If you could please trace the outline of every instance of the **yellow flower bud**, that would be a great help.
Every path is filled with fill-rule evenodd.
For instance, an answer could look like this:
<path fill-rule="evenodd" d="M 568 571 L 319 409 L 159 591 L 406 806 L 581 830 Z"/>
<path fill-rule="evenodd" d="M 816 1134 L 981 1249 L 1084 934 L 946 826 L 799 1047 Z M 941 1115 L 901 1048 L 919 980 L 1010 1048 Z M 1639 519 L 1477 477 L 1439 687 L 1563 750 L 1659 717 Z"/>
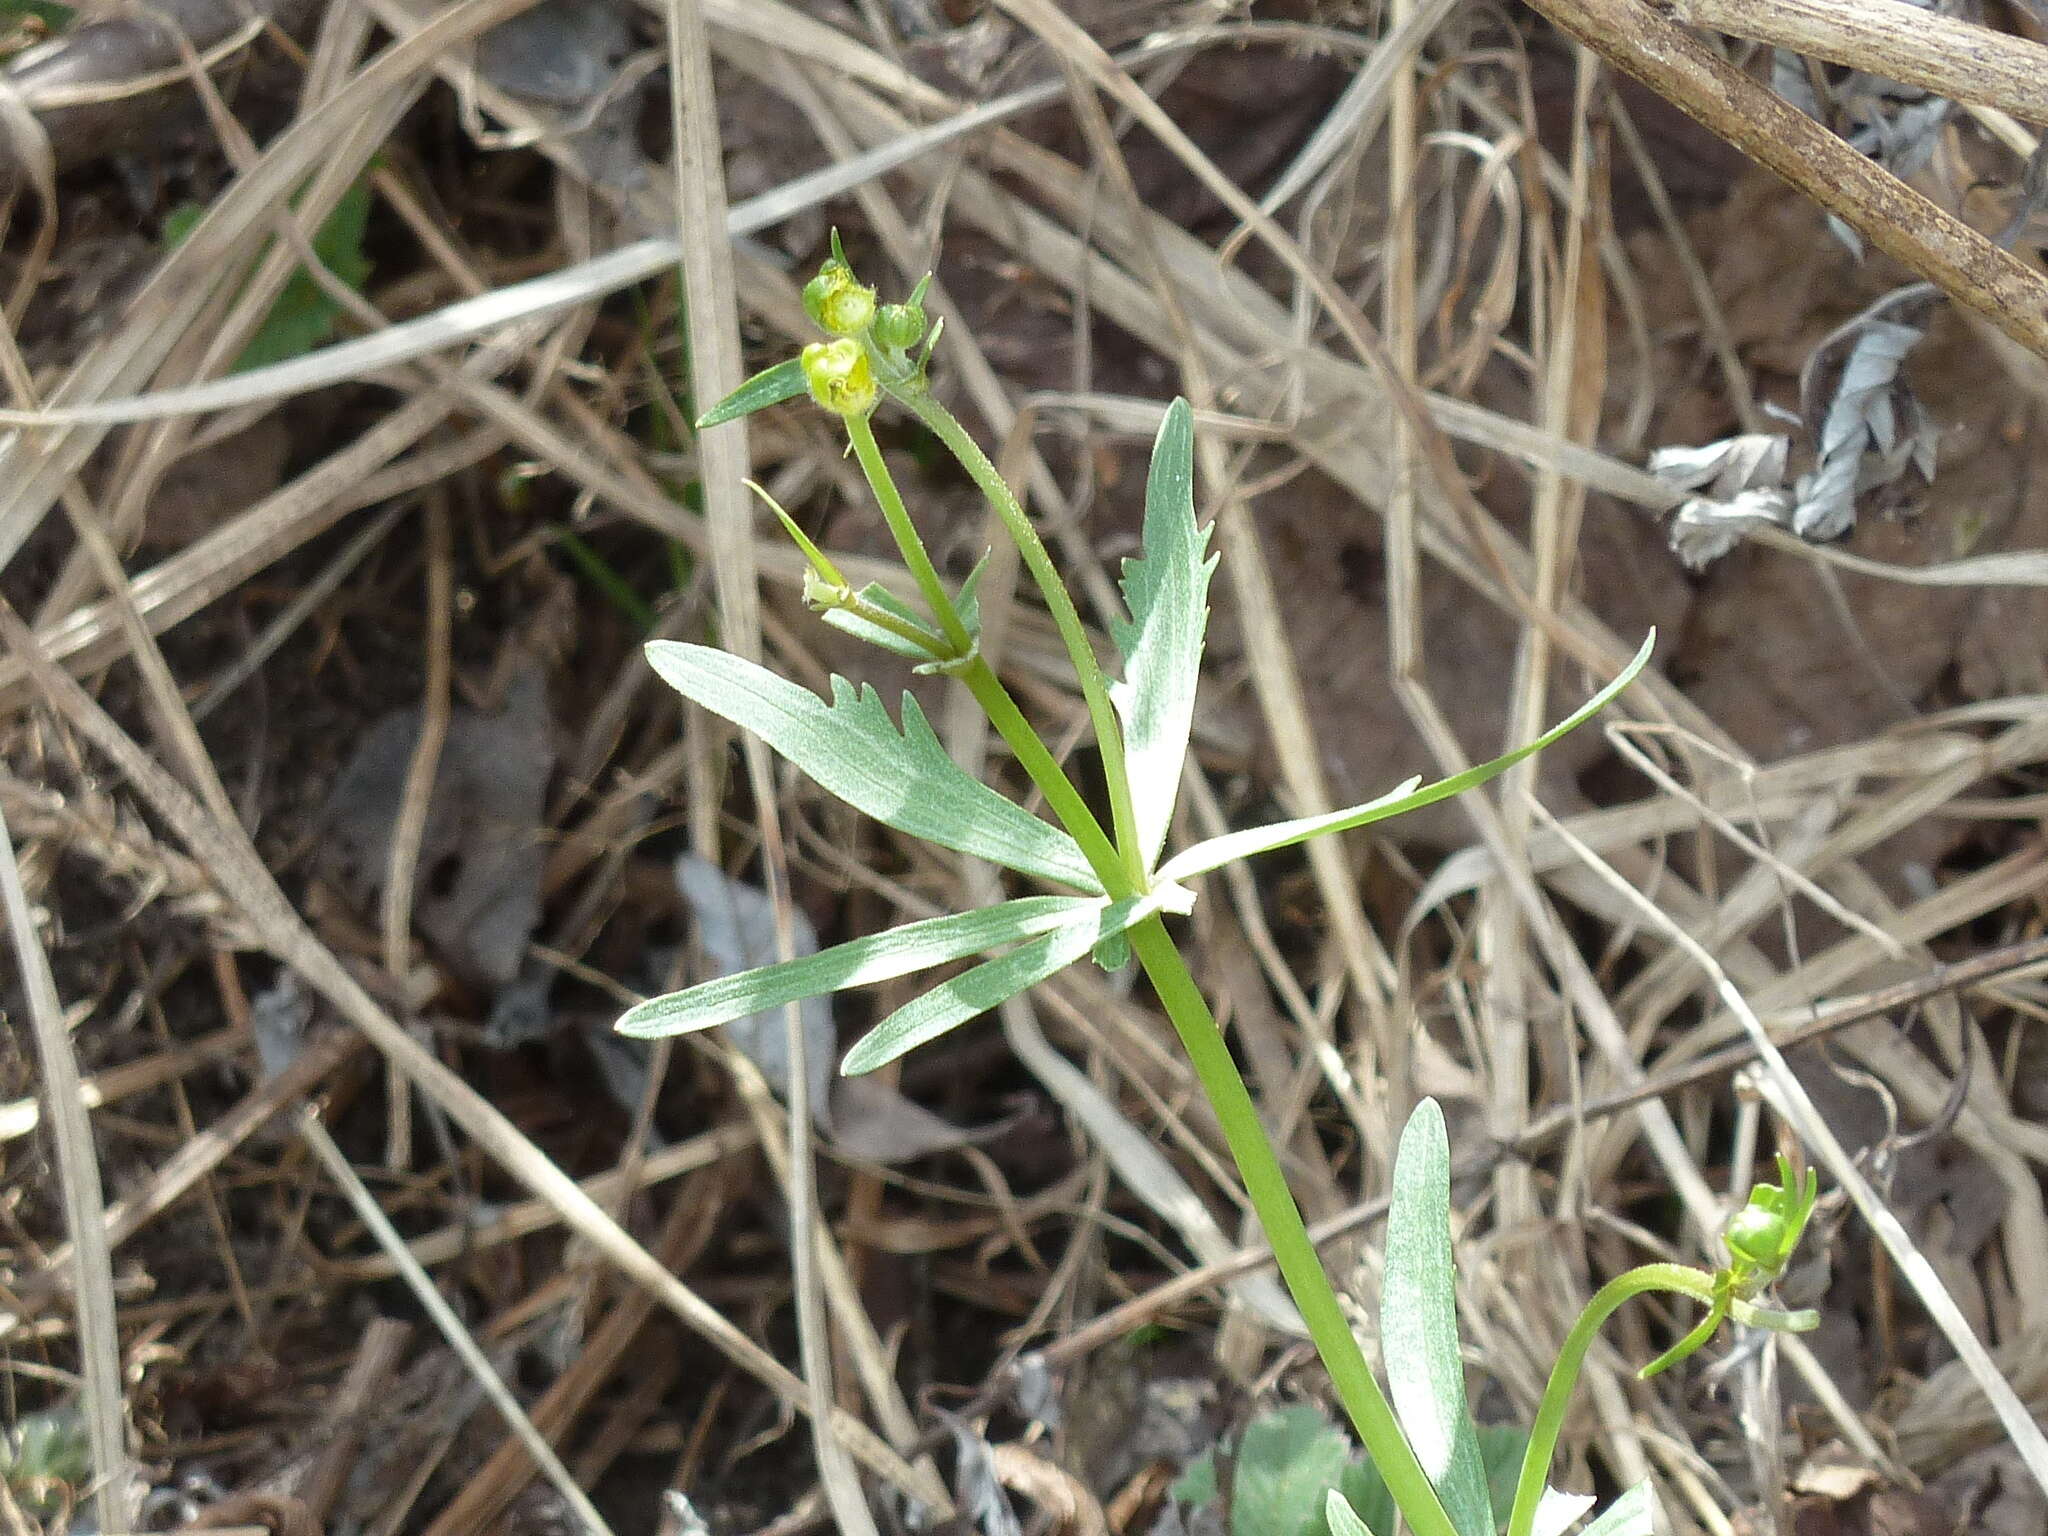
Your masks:
<path fill-rule="evenodd" d="M 858 282 L 848 265 L 829 259 L 803 290 L 803 302 L 807 313 L 820 327 L 837 336 L 852 337 L 863 334 L 874 319 L 876 308 L 875 290 Z"/>
<path fill-rule="evenodd" d="M 842 416 L 863 416 L 874 407 L 878 392 L 870 363 L 860 343 L 850 338 L 808 344 L 802 352 L 802 366 L 811 395 L 825 409 Z"/>

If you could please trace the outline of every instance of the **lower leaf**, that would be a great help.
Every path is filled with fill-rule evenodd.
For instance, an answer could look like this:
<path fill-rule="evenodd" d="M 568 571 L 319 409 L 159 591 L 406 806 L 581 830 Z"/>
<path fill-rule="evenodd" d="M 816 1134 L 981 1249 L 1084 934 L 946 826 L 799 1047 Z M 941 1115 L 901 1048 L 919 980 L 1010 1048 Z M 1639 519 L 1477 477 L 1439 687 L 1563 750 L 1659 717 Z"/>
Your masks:
<path fill-rule="evenodd" d="M 689 989 L 648 1000 L 632 1008 L 615 1026 L 620 1033 L 638 1038 L 657 1038 L 700 1030 L 808 998 L 904 976 L 1082 922 L 1104 906 L 1098 898 L 1029 897 L 972 912 L 912 923 L 805 957 L 724 976 Z"/>
<path fill-rule="evenodd" d="M 1146 895 L 1109 904 L 1091 903 L 1093 913 L 961 974 L 892 1013 L 853 1046 L 840 1066 L 843 1075 L 856 1076 L 869 1072 L 942 1035 L 1065 969 L 1101 945 L 1112 945 L 1126 929 L 1160 911 L 1185 911 L 1186 890 L 1163 884 Z"/>

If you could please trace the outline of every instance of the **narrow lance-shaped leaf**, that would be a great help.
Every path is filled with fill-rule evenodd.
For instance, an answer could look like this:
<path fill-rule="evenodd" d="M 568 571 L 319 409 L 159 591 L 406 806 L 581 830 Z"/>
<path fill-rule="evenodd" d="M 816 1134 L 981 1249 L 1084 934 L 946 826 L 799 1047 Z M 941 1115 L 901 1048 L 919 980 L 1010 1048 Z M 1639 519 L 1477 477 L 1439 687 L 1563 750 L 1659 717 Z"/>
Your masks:
<path fill-rule="evenodd" d="M 1161 886 L 1145 896 L 1093 907 L 1065 927 L 1024 944 L 947 981 L 889 1015 L 851 1048 L 840 1067 L 845 1076 L 867 1073 L 940 1036 L 1077 962 L 1098 944 L 1161 910 L 1185 910 L 1185 890 Z"/>
<path fill-rule="evenodd" d="M 948 756 L 913 697 L 904 695 L 900 733 L 875 691 L 833 676 L 831 703 L 748 660 L 708 647 L 656 640 L 647 646 L 649 661 L 660 676 L 690 701 L 752 732 L 830 792 L 887 826 L 944 847 L 1097 895 L 1101 888 L 1072 838 L 966 773 Z"/>
<path fill-rule="evenodd" d="M 1455 1311 L 1455 1273 L 1450 1234 L 1449 1146 L 1442 1112 L 1434 1100 L 1424 1099 L 1411 1116 L 1399 1143 L 1388 1222 L 1381 1318 L 1382 1351 L 1393 1405 L 1407 1438 L 1461 1536 L 1493 1536 L 1495 1528 L 1489 1487 L 1474 1425 L 1467 1411 Z"/>
<path fill-rule="evenodd" d="M 717 426 L 806 393 L 807 385 L 799 358 L 790 358 L 756 374 L 698 418 L 696 426 L 701 429 Z"/>
<path fill-rule="evenodd" d="M 1193 498 L 1193 433 L 1191 409 L 1184 399 L 1176 399 L 1167 411 L 1156 438 L 1148 477 L 1141 557 L 1125 561 L 1121 585 L 1131 618 L 1111 621 L 1111 635 L 1125 661 L 1124 681 L 1111 687 L 1111 697 L 1123 724 L 1136 836 L 1147 869 L 1156 861 L 1170 824 L 1191 729 L 1207 616 L 1206 595 L 1216 556 L 1204 557 L 1210 531 L 1196 526 Z"/>
<path fill-rule="evenodd" d="M 1293 845 L 1321 835 L 1351 830 L 1443 800 L 1485 783 L 1574 730 L 1600 711 L 1635 679 L 1649 659 L 1655 640 L 1654 630 L 1621 673 L 1570 716 L 1534 740 L 1498 758 L 1419 789 L 1415 779 L 1380 799 L 1347 809 L 1230 833 L 1191 846 L 1167 861 L 1157 873 L 1161 879 L 1183 881 L 1240 859 Z"/>
<path fill-rule="evenodd" d="M 708 1028 L 804 999 L 888 980 L 961 959 L 1081 921 L 1102 904 L 1099 898 L 1043 896 L 1020 899 L 972 912 L 911 923 L 797 959 L 749 969 L 638 1004 L 615 1025 L 620 1033 L 639 1038 L 657 1038 Z"/>

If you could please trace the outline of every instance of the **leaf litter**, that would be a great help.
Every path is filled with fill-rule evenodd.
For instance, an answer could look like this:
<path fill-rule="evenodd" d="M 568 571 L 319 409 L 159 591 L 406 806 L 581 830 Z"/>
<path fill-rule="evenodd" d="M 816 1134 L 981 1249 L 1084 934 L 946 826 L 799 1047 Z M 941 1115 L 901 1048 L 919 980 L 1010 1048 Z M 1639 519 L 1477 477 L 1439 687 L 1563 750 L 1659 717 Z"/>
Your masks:
<path fill-rule="evenodd" d="M 1801 451 L 1812 465 L 1793 478 L 1787 470 L 1794 444 L 1790 434 L 1745 433 L 1698 447 L 1666 447 L 1652 453 L 1647 467 L 1657 478 L 1690 495 L 1674 512 L 1669 536 L 1673 551 L 1696 570 L 1733 550 L 1746 529 L 1772 524 L 1814 543 L 1836 540 L 1854 528 L 1860 499 L 1880 494 L 1893 506 L 1907 506 L 1914 487 L 1933 483 L 1940 430 L 1900 370 L 1923 337 L 1939 291 L 1917 282 L 1887 294 L 1825 338 L 1810 354 L 1800 379 Z"/>
<path fill-rule="evenodd" d="M 530 666 L 512 674 L 501 709 L 490 714 L 462 705 L 451 710 L 416 865 L 415 919 L 441 961 L 462 980 L 495 995 L 518 978 L 539 913 L 545 850 L 541 835 L 546 790 L 556 762 L 555 732 L 542 671 Z M 371 726 L 333 785 L 320 817 L 326 832 L 321 861 L 363 911 L 372 911 L 383 886 L 406 779 L 421 730 L 421 711 L 414 706 L 388 714 Z"/>
<path fill-rule="evenodd" d="M 1773 585 L 1761 568 L 1769 561 L 1734 559 L 1713 574 L 1715 593 L 1741 587 L 1735 612 L 1749 616 L 1740 621 L 1753 643 L 1752 649 L 1736 654 L 1700 650 L 1706 663 L 1699 669 L 1708 686 L 1702 696 L 1714 698 L 1713 717 L 1728 724 L 1731 732 L 1760 744 L 1754 749 L 1771 758 L 1783 753 L 1793 740 L 1858 740 L 1878 728 L 1872 721 L 1886 717 L 1868 712 L 1856 690 L 1842 682 L 1842 673 L 1855 667 L 1854 657 L 1844 662 L 1840 637 L 1830 635 L 1822 624 L 1808 630 L 1784 618 L 1796 608 L 1804 619 L 1815 606 L 1810 594 L 1793 585 Z M 1975 606 L 1968 606 L 1960 599 L 1951 607 L 1929 602 L 1891 603 L 1870 600 L 1866 593 L 1852 586 L 1851 594 L 1871 636 L 1871 646 L 1900 676 L 1903 688 L 1915 697 L 1927 697 L 1928 678 L 1937 677 L 1952 655 L 1945 649 L 1941 658 L 1921 657 L 1890 631 L 1872 626 L 1871 614 L 1881 618 L 1887 611 L 1939 636 L 1964 636 L 1962 656 L 1965 698 L 1996 699 L 2009 692 L 2039 691 L 2040 683 L 2025 680 L 2037 674 L 2042 663 L 2038 645 L 2030 645 L 2026 637 L 2040 633 L 2030 593 L 1974 595 Z M 1944 498 L 1958 497 L 1977 456 L 1988 466 L 1982 492 L 1967 498 L 1989 522 L 1989 529 L 1980 531 L 1961 516 L 1940 521 L 1923 520 L 1922 525 L 1895 525 L 1868 515 L 1880 487 L 1861 485 L 1864 502 L 1850 506 L 1867 514 L 1842 534 L 1864 552 L 1876 551 L 1879 557 L 1909 561 L 1931 556 L 1936 559 L 1952 552 L 1950 541 L 1965 549 L 1972 538 L 1999 538 L 2007 525 L 1999 522 L 2004 496 L 2014 484 L 2024 483 L 2028 467 L 2022 453 L 2004 457 L 2000 433 L 2009 431 L 2017 416 L 2000 417 L 1983 401 L 1981 389 L 1963 405 L 1954 405 L 1946 395 L 1931 390 L 1929 397 L 1948 415 L 1963 415 L 1971 446 L 1952 451 L 1945 441 L 1941 484 L 1934 488 Z M 1361 671 L 1347 678 L 1318 677 L 1317 712 L 1329 725 L 1333 752 L 1357 757 L 1360 764 L 1357 798 L 1378 791 L 1420 763 L 1398 710 L 1385 703 L 1385 668 L 1369 653 Z M 1366 522 L 1347 499 L 1339 513 L 1330 497 L 1319 503 L 1274 494 L 1263 499 L 1259 508 L 1263 525 L 1273 534 L 1282 562 L 1281 586 L 1306 608 L 1311 578 L 1320 579 L 1337 570 L 1336 550 L 1356 538 L 1356 527 L 1346 528 L 1344 518 Z M 1747 488 L 1776 488 L 1790 501 L 1797 497 L 1799 477 L 1788 472 L 1793 462 L 1803 466 L 1812 457 L 1817 468 L 1819 443 L 1830 425 L 1833 406 L 1843 400 L 1849 355 L 1842 354 L 1828 368 L 1829 381 L 1818 401 L 1821 408 L 1810 421 L 1802 420 L 1796 437 L 1786 434 L 1788 464 L 1771 473 L 1764 468 L 1742 469 L 1739 464 L 1754 451 L 1745 446 L 1735 449 L 1724 463 L 1715 452 L 1724 440 L 1704 432 L 1678 441 L 1708 441 L 1708 448 L 1694 451 L 1716 461 L 1701 485 L 1704 500 L 1731 499 Z M 1483 636 L 1483 643 L 1460 644 L 1467 632 L 1455 627 L 1461 621 L 1458 610 L 1478 607 L 1463 590 L 1447 580 L 1431 608 L 1432 616 L 1445 622 L 1446 644 L 1432 647 L 1437 653 L 1431 662 L 1434 679 L 1442 686 L 1443 651 L 1463 649 L 1469 653 L 1474 676 L 1461 678 L 1450 687 L 1452 707 L 1468 711 L 1459 717 L 1458 732 L 1468 740 L 1483 740 L 1479 734 L 1490 722 L 1484 711 L 1496 696 L 1499 658 L 1506 653 L 1502 630 Z M 1862 481 L 1869 464 L 1882 464 L 1914 435 L 1915 417 L 1893 397 L 1891 422 L 1885 422 L 1878 404 L 1868 397 L 1843 409 L 1834 467 L 1837 482 Z M 1315 621 L 1325 628 L 1308 631 L 1296 642 L 1310 668 L 1327 667 L 1333 657 L 1361 650 L 1370 651 L 1379 617 L 1365 605 L 1342 606 L 1343 594 L 1335 592 L 1331 617 Z M 1003 262 L 1025 259 L 1010 251 L 975 245 L 971 232 L 948 230 L 949 249 L 973 251 L 973 267 L 998 273 L 1004 287 L 1015 287 Z M 1826 270 L 1820 262 L 1796 251 L 1773 254 L 1777 279 L 1792 287 L 1804 272 Z M 1257 799 L 1265 768 L 1225 756 L 1214 761 L 1245 770 L 1228 782 L 1234 794 Z M 1300 554 L 1289 556 L 1284 543 L 1300 525 L 1319 521 L 1330 525 L 1329 542 L 1319 544 L 1303 542 Z M 1361 737 L 1385 739 L 1393 743 L 1384 774 L 1378 761 L 1365 762 L 1365 751 L 1340 738 L 1354 728 Z M 1015 330 L 995 324 L 983 326 L 983 335 L 993 349 L 1014 356 L 1021 350 L 1014 344 Z M 1696 610 L 1701 616 L 1701 631 L 1711 635 L 1726 627 L 1726 607 L 1704 601 Z M 1795 324 L 1777 333 L 1786 348 L 1797 346 L 1805 357 L 1818 352 Z M 2029 533 L 2035 513 L 2030 503 L 2019 504 L 2015 526 L 2023 538 L 2040 543 L 2039 533 Z M 1162 392 L 1158 377 L 1120 379 L 1118 386 L 1156 396 Z M 1802 694 L 1802 673 L 1816 657 L 1827 665 L 1810 690 Z M 386 852 L 374 836 L 364 841 L 370 868 L 380 867 Z M 1042 291 L 1064 297 L 1063 279 L 1055 274 L 1041 274 L 1038 279 Z M 1053 340 L 1060 346 L 1070 345 L 1072 328 L 1062 314 L 1053 326 Z M 542 815 L 537 809 L 525 819 L 526 832 L 538 843 L 543 834 Z M 531 920 L 506 925 L 517 931 L 522 948 L 533 935 Z M 1779 340 L 1746 342 L 1746 355 L 1753 359 Z M 1872 380 L 1882 374 L 1885 363 L 1879 346 L 1870 359 Z M 1917 464 L 1909 461 L 1899 476 L 1902 485 L 1925 471 Z M 1762 702 L 1775 706 L 1788 704 L 1782 718 L 1764 713 L 1758 700 L 1769 694 Z M 1809 304 L 1796 317 L 1802 321 L 1824 312 L 1824 306 Z M 1292 925 L 1282 942 L 1293 943 L 1310 924 Z M 615 975 L 632 976 L 631 964 L 612 963 L 607 968 Z M 1584 572 L 1590 584 L 1608 580 L 1609 576 L 1596 568 Z M 1102 363 L 1113 367 L 1112 349 L 1136 353 L 1137 348 L 1102 349 Z M 442 938 L 429 933 L 437 954 L 448 964 Z M 1684 368 L 1674 368 L 1661 377 L 1673 381 L 1685 378 Z M 1880 600 L 1898 589 L 1879 586 L 1874 589 Z M 1936 1438 L 1923 1424 L 1915 1427 L 1924 1440 Z M 1980 1227 L 1974 1212 L 1966 1225 L 1974 1235 Z M 778 226 L 774 239 L 787 239 L 789 226 Z M 1587 566 L 1597 566 L 1604 554 L 1588 554 Z M 1730 675 L 1738 681 L 1741 692 L 1731 698 Z M 2002 467 L 2003 480 L 1988 473 L 1993 464 Z M 1791 527 L 1789 509 L 1779 519 L 1779 526 Z M 1071 379 L 1055 378 L 1050 387 L 1070 385 Z M 1943 1185 L 1942 1198 L 1945 1203 L 1955 1191 Z M 1198 722 L 1198 739 L 1213 739 L 1201 735 L 1208 722 Z M 726 1519 L 719 1519 L 717 1529 L 735 1528 Z M 467 943 L 459 940 L 448 952 L 460 952 Z M 1445 820 L 1458 826 L 1460 817 L 1452 812 Z M 1786 373 L 1787 379 L 1800 370 L 1796 361 Z M 736 136 L 746 133 L 745 123 L 735 124 Z M 1829 325 L 1840 311 L 1827 308 Z M 423 880 L 429 867 L 426 856 L 422 857 Z M 653 872 L 665 880 L 668 872 L 661 867 Z M 786 450 L 777 443 L 769 451 L 776 454 Z M 1832 505 L 1838 510 L 1843 505 L 1838 494 Z M 1469 702 L 1480 699 L 1488 701 L 1483 708 Z M 1245 800 L 1233 801 L 1233 809 L 1241 809 Z M 772 98 L 779 110 L 783 105 L 780 96 Z M 705 1501 L 707 1509 L 717 1500 L 715 1495 Z M 1901 157 L 1905 151 L 1896 148 L 1889 153 Z M 1898 109 L 1913 105 L 1901 98 Z M 425 1448 L 414 1445 L 413 1450 L 423 1456 Z M 1205 705 L 1204 714 L 1215 708 L 1213 702 Z M 510 88 L 502 77 L 494 83 Z M 475 947 L 492 949 L 488 941 Z M 1814 473 L 1814 468 L 1802 468 L 1804 474 Z M 420 929 L 427 932 L 423 914 Z M 362 909 L 374 911 L 373 902 Z M 812 153 L 808 141 L 803 151 Z M 1677 627 L 1667 622 L 1667 632 Z M 97 1019 L 90 1028 L 100 1029 Z"/>

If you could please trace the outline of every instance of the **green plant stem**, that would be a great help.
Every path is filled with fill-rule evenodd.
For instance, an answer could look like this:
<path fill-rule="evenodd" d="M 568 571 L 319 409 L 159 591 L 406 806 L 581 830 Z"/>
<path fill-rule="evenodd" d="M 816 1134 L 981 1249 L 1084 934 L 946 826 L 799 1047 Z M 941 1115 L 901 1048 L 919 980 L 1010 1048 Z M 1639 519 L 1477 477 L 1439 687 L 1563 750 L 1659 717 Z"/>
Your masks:
<path fill-rule="evenodd" d="M 1075 669 L 1091 721 L 1108 787 L 1116 846 L 1121 851 L 1129 885 L 1144 890 L 1147 876 L 1135 835 L 1135 822 L 1120 728 L 1098 660 L 1077 611 L 1037 531 L 1003 477 L 959 421 L 922 386 L 891 387 L 890 394 L 934 432 L 972 478 L 1013 539 L 1046 602 Z"/>
<path fill-rule="evenodd" d="M 974 642 L 938 575 L 877 444 L 867 417 L 845 418 L 850 441 L 903 558 L 962 665 L 957 672 L 1068 833 L 1073 837 L 1112 900 L 1138 894 L 1140 887 L 1092 811 L 991 668 L 974 652 Z M 979 457 L 979 451 L 962 432 L 960 437 Z M 1024 531 L 1037 538 L 1026 522 Z"/>
<path fill-rule="evenodd" d="M 945 636 L 959 656 L 969 653 L 973 640 L 936 571 L 883 458 L 867 415 L 849 415 L 843 419 L 851 444 L 906 565 Z"/>
<path fill-rule="evenodd" d="M 1459 1536 L 1431 1483 L 1397 1423 L 1324 1270 L 1241 1075 L 1205 999 L 1160 919 L 1154 916 L 1128 930 L 1131 944 L 1175 1027 L 1216 1114 L 1281 1272 L 1334 1386 L 1367 1451 L 1415 1536 Z"/>
<path fill-rule="evenodd" d="M 957 673 L 1033 782 L 1044 795 L 1050 809 L 1079 846 L 1106 893 L 1113 901 L 1138 894 L 1111 841 L 1065 772 L 987 662 L 977 656 Z"/>
<path fill-rule="evenodd" d="M 945 640 L 924 627 L 863 598 L 852 588 L 842 585 L 810 600 L 816 609 L 847 613 L 923 649 L 933 662 L 943 663 L 949 660 L 945 652 Z"/>
<path fill-rule="evenodd" d="M 1571 1393 L 1590 1345 L 1605 1321 L 1627 1300 L 1652 1291 L 1682 1294 L 1711 1305 L 1714 1301 L 1714 1277 L 1703 1271 L 1673 1264 L 1651 1264 L 1632 1269 L 1605 1284 L 1585 1307 L 1567 1337 L 1551 1373 L 1533 1425 L 1520 1472 L 1507 1536 L 1530 1536 Z"/>

